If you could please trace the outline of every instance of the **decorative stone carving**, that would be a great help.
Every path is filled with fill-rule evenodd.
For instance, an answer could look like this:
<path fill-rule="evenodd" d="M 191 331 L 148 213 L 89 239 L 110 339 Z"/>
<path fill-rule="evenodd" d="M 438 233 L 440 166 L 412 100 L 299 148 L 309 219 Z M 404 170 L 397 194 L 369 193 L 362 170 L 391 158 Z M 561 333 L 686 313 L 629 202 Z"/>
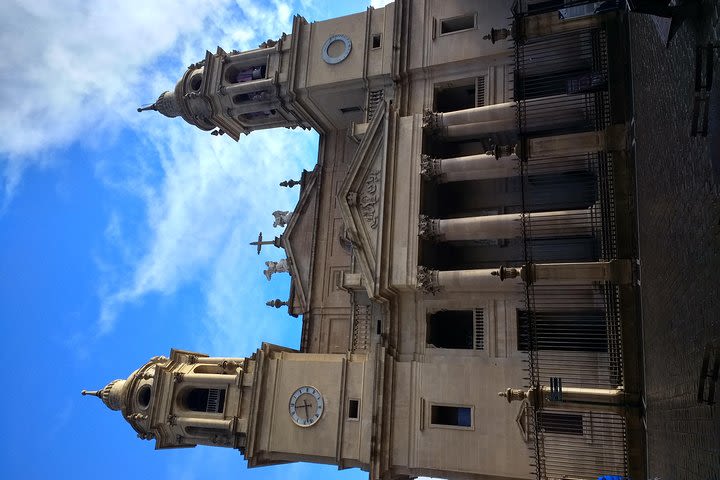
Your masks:
<path fill-rule="evenodd" d="M 426 108 L 423 113 L 423 128 L 427 129 L 433 132 L 440 129 L 440 115 Z"/>
<path fill-rule="evenodd" d="M 167 423 L 171 426 L 175 426 L 177 422 L 177 416 L 173 414 L 169 414 L 167 418 Z"/>
<path fill-rule="evenodd" d="M 507 398 L 508 403 L 510 403 L 517 400 L 521 401 L 526 399 L 527 395 L 524 390 L 520 389 L 507 388 L 506 391 L 500 392 L 499 391 L 498 396 Z"/>
<path fill-rule="evenodd" d="M 431 218 L 425 215 L 420 214 L 418 227 L 419 225 L 418 235 L 422 238 L 427 240 L 436 241 L 440 235 L 439 226 L 439 220 Z"/>
<path fill-rule="evenodd" d="M 441 290 L 439 283 L 438 271 L 422 266 L 418 266 L 417 275 L 417 288 L 424 293 L 433 295 Z"/>
<path fill-rule="evenodd" d="M 433 180 L 438 177 L 442 174 L 441 167 L 441 160 L 439 159 L 433 158 L 426 154 L 422 154 L 420 164 L 420 174 L 428 180 Z"/>
<path fill-rule="evenodd" d="M 376 169 L 369 172 L 359 196 L 359 211 L 372 230 L 376 229 L 379 223 L 378 209 L 379 191 L 380 171 Z"/>
<path fill-rule="evenodd" d="M 518 277 L 520 275 L 520 271 L 518 268 L 501 266 L 499 270 L 493 271 L 492 270 L 491 275 L 499 277 L 501 281 L 504 281 L 505 279 Z"/>
<path fill-rule="evenodd" d="M 258 48 L 271 48 L 275 46 L 278 42 L 276 40 L 270 39 L 268 39 L 260 44 L 259 44 Z"/>
<path fill-rule="evenodd" d="M 182 382 L 184 379 L 184 374 L 177 372 L 176 371 L 173 375 L 173 379 L 174 383 L 182 383 Z"/>
<path fill-rule="evenodd" d="M 277 210 L 272 213 L 274 219 L 273 227 L 285 227 L 289 222 L 292 216 L 292 213 L 288 211 L 281 211 Z"/>
<path fill-rule="evenodd" d="M 499 160 L 500 158 L 512 155 L 516 153 L 517 145 L 495 145 L 492 151 L 486 152 L 487 154 L 495 156 L 495 158 Z"/>
<path fill-rule="evenodd" d="M 284 272 L 289 273 L 289 267 L 287 259 L 283 259 L 277 262 L 270 261 L 266 261 L 265 264 L 268 268 L 265 270 L 263 272 L 269 282 L 273 274 L 276 273 L 280 273 Z"/>
<path fill-rule="evenodd" d="M 346 195 L 347 202 L 350 207 L 356 206 L 357 202 L 358 195 L 357 192 L 348 192 L 347 197 Z"/>

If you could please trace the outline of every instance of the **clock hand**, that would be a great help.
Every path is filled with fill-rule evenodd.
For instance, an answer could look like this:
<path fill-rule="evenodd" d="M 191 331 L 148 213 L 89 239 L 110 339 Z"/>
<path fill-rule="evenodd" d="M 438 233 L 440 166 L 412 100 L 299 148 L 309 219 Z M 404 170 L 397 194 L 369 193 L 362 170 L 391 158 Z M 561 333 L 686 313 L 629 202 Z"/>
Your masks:
<path fill-rule="evenodd" d="M 300 406 L 305 408 L 306 415 L 306 419 L 309 419 L 309 414 L 308 409 L 310 406 L 307 402 L 307 400 L 303 400 L 303 405 Z"/>

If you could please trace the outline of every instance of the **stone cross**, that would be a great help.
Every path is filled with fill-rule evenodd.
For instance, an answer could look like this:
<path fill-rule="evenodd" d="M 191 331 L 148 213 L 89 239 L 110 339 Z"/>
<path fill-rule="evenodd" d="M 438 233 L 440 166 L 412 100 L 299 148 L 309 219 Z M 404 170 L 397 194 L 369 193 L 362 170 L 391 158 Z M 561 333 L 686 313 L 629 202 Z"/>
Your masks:
<path fill-rule="evenodd" d="M 251 242 L 250 241 L 250 245 L 257 246 L 257 254 L 259 255 L 261 251 L 262 245 L 272 245 L 278 248 L 282 247 L 281 246 L 281 241 L 282 235 L 278 237 L 274 237 L 274 240 L 268 241 L 263 241 L 262 231 L 261 233 L 260 231 L 257 241 Z"/>

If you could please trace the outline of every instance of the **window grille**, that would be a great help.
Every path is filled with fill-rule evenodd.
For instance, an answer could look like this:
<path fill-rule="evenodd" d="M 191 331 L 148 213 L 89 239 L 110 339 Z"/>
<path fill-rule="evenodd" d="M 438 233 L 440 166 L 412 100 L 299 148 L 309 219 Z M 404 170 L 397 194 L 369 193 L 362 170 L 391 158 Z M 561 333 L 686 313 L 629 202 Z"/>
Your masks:
<path fill-rule="evenodd" d="M 484 350 L 484 310 L 481 308 L 474 308 L 474 350 Z"/>
<path fill-rule="evenodd" d="M 486 76 L 476 77 L 475 86 L 475 106 L 480 107 L 485 106 Z"/>
<path fill-rule="evenodd" d="M 219 389 L 214 389 L 210 388 L 208 392 L 208 398 L 206 412 L 218 413 L 219 409 L 219 405 L 220 391 Z"/>
<path fill-rule="evenodd" d="M 369 92 L 368 97 L 367 122 L 372 121 L 380 103 L 384 100 L 384 90 L 374 90 Z"/>

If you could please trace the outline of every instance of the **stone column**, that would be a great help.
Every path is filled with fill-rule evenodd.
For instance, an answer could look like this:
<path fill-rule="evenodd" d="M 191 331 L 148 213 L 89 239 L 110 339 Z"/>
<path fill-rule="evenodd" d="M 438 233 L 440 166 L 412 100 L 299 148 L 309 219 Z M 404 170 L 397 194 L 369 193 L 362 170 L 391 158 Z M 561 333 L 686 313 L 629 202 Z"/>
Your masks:
<path fill-rule="evenodd" d="M 564 155 L 574 155 L 604 151 L 606 147 L 605 131 L 590 132 L 533 138 L 528 140 L 527 147 L 527 157 L 550 157 Z"/>
<path fill-rule="evenodd" d="M 486 240 L 518 238 L 522 236 L 522 214 L 504 214 L 450 219 L 433 219 L 421 214 L 419 222 L 419 235 L 425 239 L 441 241 Z M 578 235 L 592 235 L 592 211 L 588 209 L 576 210 L 556 211 L 527 214 L 533 237 L 560 237 Z"/>
<path fill-rule="evenodd" d="M 434 112 L 426 110 L 423 116 L 423 127 L 435 134 L 443 137 L 454 138 L 472 137 L 507 131 L 514 131 L 517 127 L 517 113 L 515 101 L 449 112 Z M 563 94 L 529 99 L 523 102 L 525 111 L 526 125 L 529 130 L 542 129 L 549 125 L 563 125 L 584 120 L 587 113 L 584 104 L 578 102 L 575 96 Z"/>
<path fill-rule="evenodd" d="M 510 102 L 449 112 L 434 112 L 426 110 L 423 116 L 423 126 L 441 136 L 456 137 L 469 136 L 511 130 L 516 127 L 515 102 Z"/>
<path fill-rule="evenodd" d="M 431 157 L 427 155 L 422 155 L 421 162 L 421 174 L 428 179 L 441 183 L 469 180 L 491 179 L 512 177 L 519 174 L 518 156 L 513 153 L 499 157 L 490 152 L 482 154 L 440 159 Z"/>
<path fill-rule="evenodd" d="M 275 102 L 268 100 L 264 101 L 249 101 L 238 104 L 234 107 L 230 108 L 228 112 L 230 116 L 235 116 L 249 113 L 262 112 L 266 112 L 276 108 Z"/>
<path fill-rule="evenodd" d="M 434 294 L 444 289 L 460 292 L 477 292 L 512 291 L 524 283 L 535 283 L 541 285 L 582 285 L 600 282 L 630 283 L 632 279 L 630 260 L 615 260 L 608 262 L 566 263 L 546 264 L 533 264 L 517 267 L 500 267 L 496 269 L 482 269 L 443 271 L 435 270 L 422 266 L 417 266 L 417 288 L 424 293 Z"/>
<path fill-rule="evenodd" d="M 522 24 L 514 28 L 513 33 L 514 36 L 522 36 L 525 38 L 530 38 L 577 30 L 591 29 L 600 26 L 606 15 L 590 15 L 582 17 L 567 19 L 561 19 L 556 11 L 546 13 L 526 16 L 521 19 Z"/>
<path fill-rule="evenodd" d="M 476 291 L 492 292 L 501 291 L 511 291 L 516 290 L 517 286 L 522 284 L 519 268 L 482 269 L 466 270 L 444 271 L 433 270 L 422 266 L 418 266 L 417 281 L 417 288 L 425 293 L 434 294 L 442 290 L 461 291 L 471 292 Z"/>
<path fill-rule="evenodd" d="M 232 96 L 240 94 L 262 91 L 272 87 L 274 80 L 273 78 L 263 79 L 237 83 L 221 87 L 221 93 Z"/>
<path fill-rule="evenodd" d="M 260 60 L 265 64 L 268 56 L 277 50 L 273 47 L 269 48 L 260 48 L 243 52 L 229 54 L 226 58 L 226 64 L 230 65 L 234 64 L 243 63 L 251 64 L 253 61 Z"/>
<path fill-rule="evenodd" d="M 190 383 L 194 386 L 220 387 L 235 383 L 237 379 L 237 374 L 202 374 L 188 373 L 182 375 L 182 382 Z"/>
<path fill-rule="evenodd" d="M 637 407 L 640 400 L 638 394 L 628 394 L 621 388 L 609 389 L 570 387 L 562 387 L 562 400 L 553 400 L 551 394 L 551 387 L 544 385 L 538 389 L 532 388 L 527 391 L 520 389 L 509 388 L 497 395 L 507 398 L 507 402 L 528 400 L 530 405 L 540 407 L 553 407 L 564 410 L 575 411 L 588 411 L 601 412 L 625 415 L 627 407 Z"/>
<path fill-rule="evenodd" d="M 232 426 L 232 419 L 213 418 L 203 417 L 176 417 L 175 421 L 177 425 L 184 427 L 192 426 L 193 427 L 208 428 L 223 431 L 230 431 Z"/>
<path fill-rule="evenodd" d="M 613 282 L 621 284 L 626 284 L 632 282 L 632 268 L 629 260 L 615 260 L 608 262 L 561 263 L 543 264 L 533 264 L 523 267 L 523 277 L 529 282 L 540 284 L 581 284 L 599 282 Z"/>

